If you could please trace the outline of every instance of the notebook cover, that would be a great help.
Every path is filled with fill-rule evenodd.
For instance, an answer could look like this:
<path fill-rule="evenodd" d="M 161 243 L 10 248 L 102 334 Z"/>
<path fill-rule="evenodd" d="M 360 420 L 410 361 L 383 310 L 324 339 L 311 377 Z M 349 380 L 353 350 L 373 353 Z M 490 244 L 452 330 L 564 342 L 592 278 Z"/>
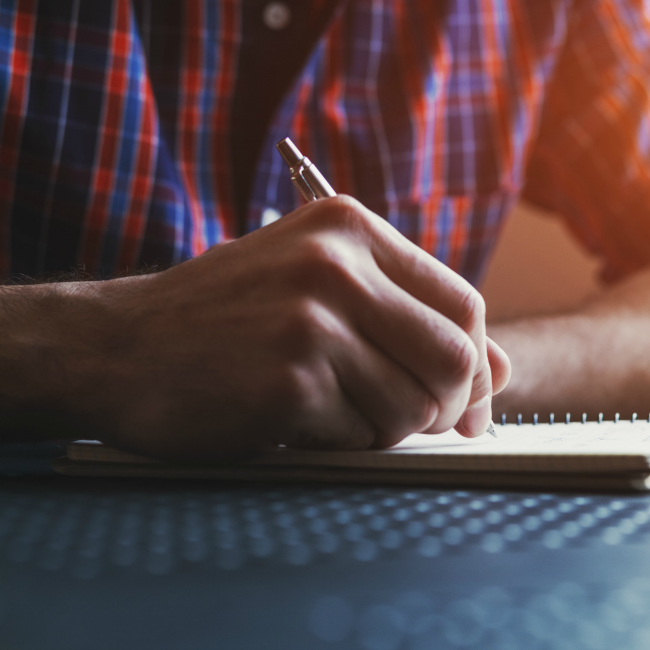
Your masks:
<path fill-rule="evenodd" d="M 76 461 L 64 457 L 53 462 L 55 471 L 69 476 L 92 477 L 193 479 L 227 481 L 264 482 L 305 482 L 349 484 L 359 484 L 456 487 L 468 488 L 558 490 L 577 491 L 648 491 L 649 473 L 606 474 L 595 474 L 529 473 L 507 472 L 402 470 L 312 466 L 249 466 L 235 465 L 215 467 L 201 467 L 160 463 L 129 464 Z"/>
<path fill-rule="evenodd" d="M 470 440 L 463 438 L 453 431 L 436 436 L 414 434 L 389 450 L 337 451 L 278 448 L 240 464 L 247 467 L 264 465 L 281 466 L 346 467 L 350 468 L 416 470 L 598 474 L 645 473 L 650 472 L 650 424 L 643 422 L 601 423 L 509 426 L 497 426 L 498 440 L 487 436 Z M 78 441 L 67 446 L 70 460 L 138 464 L 160 464 L 157 460 L 111 448 L 92 441 Z"/>

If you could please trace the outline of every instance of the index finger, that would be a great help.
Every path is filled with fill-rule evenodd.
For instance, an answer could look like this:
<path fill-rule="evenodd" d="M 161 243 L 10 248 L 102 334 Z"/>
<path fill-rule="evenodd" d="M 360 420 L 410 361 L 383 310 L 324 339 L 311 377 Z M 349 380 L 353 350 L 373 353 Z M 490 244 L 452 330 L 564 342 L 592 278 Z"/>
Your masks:
<path fill-rule="evenodd" d="M 471 406 L 492 394 L 491 379 L 487 354 L 485 322 L 485 305 L 482 297 L 466 280 L 408 240 L 383 219 L 366 208 L 353 198 L 341 195 L 309 204 L 313 211 L 328 206 L 331 210 L 317 210 L 324 220 L 324 224 L 315 219 L 310 222 L 316 228 L 320 227 L 345 228 L 354 239 L 358 239 L 370 253 L 379 271 L 391 283 L 419 303 L 449 320 L 468 335 L 477 351 L 476 370 L 472 380 L 472 389 L 467 391 L 470 400 L 464 406 Z M 477 435 L 485 431 L 472 430 L 472 434 Z"/>
<path fill-rule="evenodd" d="M 466 280 L 404 237 L 382 219 L 370 213 L 377 222 L 371 249 L 377 265 L 388 278 L 421 302 L 444 315 L 466 332 L 476 345 L 479 356 L 468 407 L 475 405 L 492 396 L 492 375 L 488 358 L 485 319 L 485 304 L 483 298 Z M 485 431 L 481 423 L 482 417 L 466 419 L 469 426 L 461 427 L 463 435 L 479 435 Z"/>

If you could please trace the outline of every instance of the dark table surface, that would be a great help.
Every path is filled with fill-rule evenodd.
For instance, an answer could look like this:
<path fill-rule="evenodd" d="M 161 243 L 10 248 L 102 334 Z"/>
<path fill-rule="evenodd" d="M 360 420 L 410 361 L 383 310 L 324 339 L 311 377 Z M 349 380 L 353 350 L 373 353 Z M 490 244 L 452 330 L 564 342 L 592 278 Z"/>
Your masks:
<path fill-rule="evenodd" d="M 81 479 L 52 476 L 48 463 L 63 450 L 53 444 L 0 447 L 0 648 L 88 650 L 100 649 L 312 649 L 420 650 L 453 648 L 510 649 L 650 649 L 650 497 L 642 495 L 553 494 L 317 485 L 239 485 L 205 482 Z"/>

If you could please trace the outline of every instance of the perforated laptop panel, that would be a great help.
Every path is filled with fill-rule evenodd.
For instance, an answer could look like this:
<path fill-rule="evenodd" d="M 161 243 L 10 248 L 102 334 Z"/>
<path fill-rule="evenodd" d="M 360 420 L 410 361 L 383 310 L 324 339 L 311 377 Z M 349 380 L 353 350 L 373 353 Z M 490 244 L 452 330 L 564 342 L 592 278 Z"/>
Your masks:
<path fill-rule="evenodd" d="M 650 496 L 563 495 L 291 485 L 228 486 L 205 483 L 55 479 L 5 479 L 0 486 L 0 638 L 11 648 L 283 648 L 362 648 L 371 650 L 443 648 L 585 648 L 640 647 L 650 636 Z"/>

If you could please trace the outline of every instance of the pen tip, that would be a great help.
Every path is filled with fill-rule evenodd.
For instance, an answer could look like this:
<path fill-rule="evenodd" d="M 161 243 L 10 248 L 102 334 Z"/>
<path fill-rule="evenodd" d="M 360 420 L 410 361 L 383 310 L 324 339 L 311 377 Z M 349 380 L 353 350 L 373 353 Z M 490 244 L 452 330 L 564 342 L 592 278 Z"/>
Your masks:
<path fill-rule="evenodd" d="M 495 431 L 494 426 L 492 422 L 490 422 L 490 423 L 488 426 L 487 432 L 495 438 L 497 438 L 497 435 Z"/>

